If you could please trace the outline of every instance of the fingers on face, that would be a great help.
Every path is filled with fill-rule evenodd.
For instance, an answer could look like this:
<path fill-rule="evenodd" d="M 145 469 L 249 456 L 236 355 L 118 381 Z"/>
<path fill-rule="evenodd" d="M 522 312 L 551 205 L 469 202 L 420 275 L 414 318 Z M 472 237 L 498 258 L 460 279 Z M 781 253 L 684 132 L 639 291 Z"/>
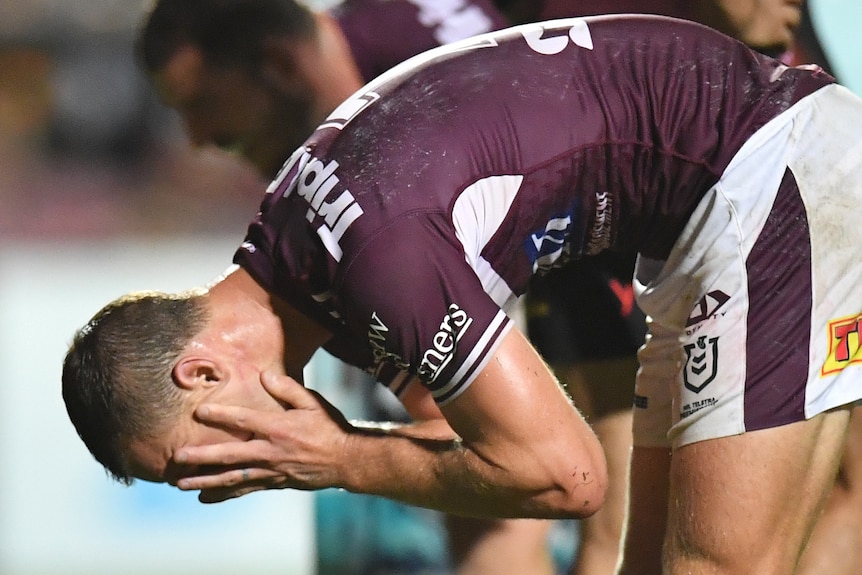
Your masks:
<path fill-rule="evenodd" d="M 298 382 L 285 375 L 279 375 L 271 373 L 263 373 L 261 379 L 262 383 L 267 391 L 276 399 L 295 408 L 309 407 L 313 406 L 313 397 L 308 389 Z"/>

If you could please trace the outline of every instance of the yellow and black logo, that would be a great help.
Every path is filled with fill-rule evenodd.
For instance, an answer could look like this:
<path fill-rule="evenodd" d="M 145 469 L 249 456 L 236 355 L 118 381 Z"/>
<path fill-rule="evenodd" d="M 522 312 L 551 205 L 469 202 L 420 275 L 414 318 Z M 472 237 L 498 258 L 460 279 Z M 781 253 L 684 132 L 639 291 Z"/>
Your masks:
<path fill-rule="evenodd" d="M 860 340 L 860 328 L 862 328 L 862 313 L 854 316 L 850 316 L 833 320 L 828 325 L 829 348 L 827 357 L 821 370 L 821 376 L 825 376 L 839 372 L 849 365 L 858 363 L 862 363 L 862 340 Z"/>

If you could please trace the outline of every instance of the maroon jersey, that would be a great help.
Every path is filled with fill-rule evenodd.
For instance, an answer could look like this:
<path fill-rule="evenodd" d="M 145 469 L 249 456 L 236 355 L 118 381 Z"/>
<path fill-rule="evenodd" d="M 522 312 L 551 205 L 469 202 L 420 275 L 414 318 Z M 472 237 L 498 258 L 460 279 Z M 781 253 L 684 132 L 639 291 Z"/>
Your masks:
<path fill-rule="evenodd" d="M 505 27 L 509 24 L 490 0 L 347 0 L 331 10 L 347 40 L 362 77 L 368 81 L 409 57 L 444 44 Z"/>
<path fill-rule="evenodd" d="M 692 0 L 548 0 L 544 0 L 538 19 L 545 20 L 569 17 L 608 14 L 641 13 L 685 18 L 689 17 L 688 8 Z"/>
<path fill-rule="evenodd" d="M 406 373 L 417 374 L 440 403 L 456 397 L 483 367 L 511 323 L 503 311 L 525 290 L 531 276 L 574 258 L 614 248 L 635 249 L 652 258 L 665 258 L 700 198 L 718 179 L 738 149 L 759 127 L 832 79 L 819 70 L 787 67 L 699 24 L 658 17 L 607 16 L 522 26 L 474 38 L 415 57 L 373 81 L 340 107 L 287 162 L 270 188 L 235 260 L 266 287 L 330 328 L 336 336 L 326 348 L 335 355 L 367 369 L 397 391 Z"/>

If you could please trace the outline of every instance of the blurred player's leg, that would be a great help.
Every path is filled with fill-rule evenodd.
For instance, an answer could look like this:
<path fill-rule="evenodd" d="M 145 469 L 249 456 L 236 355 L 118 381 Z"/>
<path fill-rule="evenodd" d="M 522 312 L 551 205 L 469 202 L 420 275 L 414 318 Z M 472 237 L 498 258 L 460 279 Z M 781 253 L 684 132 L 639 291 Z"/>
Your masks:
<path fill-rule="evenodd" d="M 548 544 L 548 533 L 551 525 L 550 521 L 534 520 L 498 520 L 498 521 L 446 516 L 446 523 L 450 541 L 450 552 L 455 572 L 459 575 L 525 575 L 552 575 L 555 570 Z"/>
<path fill-rule="evenodd" d="M 633 446 L 630 464 L 629 501 L 623 537 L 622 565 L 617 572 L 621 575 L 662 575 L 662 561 L 661 554 L 667 519 L 671 450 L 667 448 Z"/>
<path fill-rule="evenodd" d="M 626 502 L 626 482 L 631 444 L 631 411 L 627 410 L 606 416 L 594 422 L 593 427 L 605 451 L 610 479 L 606 499 L 599 512 L 587 519 L 581 521 L 581 538 L 576 561 L 572 569 L 573 575 L 598 575 L 612 573 L 617 564 Z"/>
<path fill-rule="evenodd" d="M 577 366 L 558 367 L 554 370 L 566 384 L 571 396 L 590 422 L 604 449 L 608 466 L 609 485 L 604 505 L 595 515 L 581 522 L 581 537 L 576 560 L 570 572 L 574 575 L 601 575 L 613 573 L 618 558 L 623 520 L 625 512 L 628 468 L 632 442 L 632 390 L 638 364 L 635 356 L 627 358 L 583 363 Z"/>

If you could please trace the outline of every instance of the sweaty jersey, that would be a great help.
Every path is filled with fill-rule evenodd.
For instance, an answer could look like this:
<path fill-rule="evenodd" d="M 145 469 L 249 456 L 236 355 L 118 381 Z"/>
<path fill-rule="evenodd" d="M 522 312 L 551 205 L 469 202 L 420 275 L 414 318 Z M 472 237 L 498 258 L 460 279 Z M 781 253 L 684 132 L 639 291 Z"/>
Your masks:
<path fill-rule="evenodd" d="M 348 0 L 330 9 L 346 38 L 352 54 L 362 77 L 368 81 L 410 57 L 438 46 L 502 28 L 509 24 L 490 0 Z"/>
<path fill-rule="evenodd" d="M 267 288 L 333 331 L 327 351 L 370 372 L 397 392 L 408 374 L 417 375 L 441 404 L 453 399 L 475 379 L 512 323 L 504 311 L 525 291 L 531 276 L 575 258 L 616 248 L 635 249 L 649 258 L 664 259 L 700 198 L 718 179 L 739 148 L 760 126 L 833 79 L 815 68 L 790 68 L 753 52 L 740 43 L 700 25 L 661 17 L 606 16 L 527 25 L 473 38 L 417 56 L 373 81 L 339 107 L 288 160 L 271 186 L 235 260 Z"/>

